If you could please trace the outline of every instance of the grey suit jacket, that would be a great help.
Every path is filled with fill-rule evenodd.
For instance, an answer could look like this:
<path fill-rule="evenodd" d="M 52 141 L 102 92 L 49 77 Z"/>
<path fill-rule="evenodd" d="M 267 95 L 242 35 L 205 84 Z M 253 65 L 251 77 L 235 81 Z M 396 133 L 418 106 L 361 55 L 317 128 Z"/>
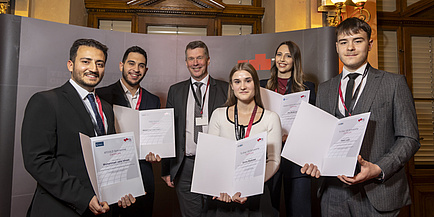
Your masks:
<path fill-rule="evenodd" d="M 368 199 L 375 208 L 380 211 L 391 211 L 402 207 L 411 203 L 408 185 L 404 169 L 405 165 L 420 147 L 416 113 L 411 92 L 407 84 L 404 76 L 390 73 L 370 67 L 368 72 L 366 84 L 353 111 L 353 114 L 358 114 L 366 112 L 371 112 L 370 118 L 360 152 L 361 156 L 366 160 L 379 166 L 385 174 L 385 179 L 382 183 L 376 180 L 370 180 L 362 184 L 366 192 Z M 339 75 L 319 85 L 318 89 L 316 106 L 326 111 L 331 114 L 335 115 L 338 102 L 338 91 L 341 75 Z"/>
<path fill-rule="evenodd" d="M 89 202 L 95 194 L 90 182 L 82 153 L 79 137 L 79 131 L 91 137 L 95 136 L 91 118 L 77 92 L 70 83 L 66 82 L 63 86 L 52 90 L 37 93 L 31 97 L 27 105 L 24 116 L 21 135 L 22 151 L 25 168 L 37 182 L 36 190 L 28 214 L 34 216 L 58 217 L 93 216 L 88 207 Z M 101 100 L 104 113 L 108 123 L 108 133 L 114 133 L 114 117 L 112 107 L 106 102 Z"/>
<path fill-rule="evenodd" d="M 176 153 L 176 158 L 162 159 L 162 171 L 161 175 L 164 176 L 170 175 L 172 181 L 176 176 L 184 158 L 185 152 L 185 140 L 186 118 L 187 102 L 190 85 L 190 77 L 188 80 L 180 82 L 171 86 L 169 90 L 166 106 L 168 108 L 174 108 L 175 116 L 175 131 Z M 217 108 L 221 106 L 226 102 L 228 89 L 228 83 L 226 82 L 214 79 L 210 76 L 209 96 L 208 105 L 208 116 L 210 120 L 213 111 Z"/>

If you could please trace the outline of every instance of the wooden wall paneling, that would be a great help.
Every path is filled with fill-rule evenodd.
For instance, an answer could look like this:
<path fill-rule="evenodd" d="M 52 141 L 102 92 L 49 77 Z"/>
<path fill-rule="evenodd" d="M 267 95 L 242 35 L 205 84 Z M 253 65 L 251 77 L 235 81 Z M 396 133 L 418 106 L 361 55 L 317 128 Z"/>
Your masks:
<path fill-rule="evenodd" d="M 434 215 L 434 186 L 430 183 L 427 183 L 423 184 L 419 184 L 414 186 L 414 202 L 413 200 L 414 211 L 413 216 L 422 217 L 429 217 Z"/>

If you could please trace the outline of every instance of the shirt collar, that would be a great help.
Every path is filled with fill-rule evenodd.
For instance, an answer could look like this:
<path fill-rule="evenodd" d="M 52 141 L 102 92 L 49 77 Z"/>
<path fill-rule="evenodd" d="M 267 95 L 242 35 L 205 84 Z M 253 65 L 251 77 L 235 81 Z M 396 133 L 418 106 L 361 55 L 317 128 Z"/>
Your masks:
<path fill-rule="evenodd" d="M 132 96 L 132 92 L 131 94 L 127 87 L 123 84 L 122 79 L 120 79 L 120 82 L 122 87 L 124 91 L 124 93 L 130 93 Z M 138 89 L 137 87 L 136 93 L 133 95 L 137 96 L 139 93 L 140 87 L 140 85 Z"/>
<path fill-rule="evenodd" d="M 209 79 L 209 74 L 208 72 L 207 76 L 200 81 L 199 82 L 203 83 L 206 87 L 207 84 Z M 191 77 L 190 76 L 191 83 L 194 84 L 194 83 L 199 81 L 196 80 Z"/>
<path fill-rule="evenodd" d="M 86 99 L 86 98 L 89 93 L 93 93 L 95 95 L 94 91 L 90 92 L 83 88 L 74 81 L 75 80 L 69 79 L 69 81 L 71 84 L 76 90 L 80 96 L 82 100 Z"/>
<path fill-rule="evenodd" d="M 348 74 L 353 73 L 357 73 L 361 75 L 363 75 L 364 71 L 367 66 L 368 63 L 366 63 L 364 64 L 355 71 L 353 72 L 349 72 L 344 66 L 342 73 L 342 80 L 346 79 Z"/>

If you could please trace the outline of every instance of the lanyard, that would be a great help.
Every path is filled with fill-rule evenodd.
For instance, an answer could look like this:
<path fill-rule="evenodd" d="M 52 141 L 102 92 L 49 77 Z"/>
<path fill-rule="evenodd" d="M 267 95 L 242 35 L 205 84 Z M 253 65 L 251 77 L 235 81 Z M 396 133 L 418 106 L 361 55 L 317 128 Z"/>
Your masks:
<path fill-rule="evenodd" d="M 99 109 L 98 107 L 100 115 L 102 120 L 103 126 L 105 125 L 104 121 L 104 117 L 103 113 L 102 106 L 101 102 L 98 96 L 98 95 L 95 94 L 95 96 Z"/>
<path fill-rule="evenodd" d="M 367 74 L 368 70 L 370 66 L 369 62 L 366 67 L 362 76 L 362 78 L 359 84 L 356 89 L 355 93 L 353 95 L 351 100 L 350 105 L 349 104 L 347 109 L 347 106 L 345 104 L 341 88 L 342 79 L 339 84 L 339 96 L 343 106 L 346 111 L 348 111 L 349 116 L 351 116 L 351 113 L 353 109 L 355 101 L 354 99 L 358 97 L 357 96 L 359 92 L 361 85 L 363 82 L 363 81 Z"/>
<path fill-rule="evenodd" d="M 142 90 L 140 87 L 139 92 L 139 96 L 136 106 L 136 108 L 134 109 L 139 110 L 140 105 L 142 97 Z"/>
<path fill-rule="evenodd" d="M 237 104 L 235 104 L 234 111 L 234 115 L 235 129 L 236 139 L 239 140 L 241 139 L 241 136 L 239 131 L 238 116 L 237 108 Z M 254 119 L 256 115 L 258 105 L 257 107 L 256 103 L 255 106 L 252 112 L 250 120 L 248 125 L 247 130 L 244 138 L 250 137 L 249 136 Z"/>
<path fill-rule="evenodd" d="M 142 88 L 139 87 L 139 94 L 138 98 L 139 97 L 135 108 L 136 110 L 140 110 L 139 109 L 141 103 L 142 95 Z M 123 93 L 124 97 L 128 104 L 128 107 L 132 108 L 132 105 L 130 103 L 129 98 L 128 98 L 126 93 L 124 91 Z"/>
<path fill-rule="evenodd" d="M 190 81 L 190 85 L 195 101 L 200 108 L 201 106 L 201 111 L 200 113 L 202 116 L 203 112 L 203 111 L 205 99 L 209 85 L 210 81 L 210 78 L 208 78 L 208 81 L 206 87 L 205 93 L 202 100 L 202 106 L 201 103 L 200 104 L 199 100 L 195 92 L 193 87 L 193 83 L 191 82 L 191 78 Z M 197 88 L 199 88 L 198 86 Z"/>

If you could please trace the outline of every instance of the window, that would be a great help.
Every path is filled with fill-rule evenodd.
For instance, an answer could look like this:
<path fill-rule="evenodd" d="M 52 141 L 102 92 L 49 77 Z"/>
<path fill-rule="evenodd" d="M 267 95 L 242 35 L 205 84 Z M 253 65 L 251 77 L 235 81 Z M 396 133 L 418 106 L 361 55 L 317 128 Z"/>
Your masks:
<path fill-rule="evenodd" d="M 222 35 L 245 35 L 252 34 L 252 26 L 250 25 L 222 25 Z"/>
<path fill-rule="evenodd" d="M 227 4 L 231 4 L 246 5 L 252 5 L 252 0 L 223 0 L 223 3 Z"/>
<path fill-rule="evenodd" d="M 378 0 L 376 1 L 377 11 L 384 12 L 392 12 L 396 11 L 396 0 Z"/>
<path fill-rule="evenodd" d="M 399 66 L 397 43 L 397 32 L 393 30 L 383 30 L 379 29 L 378 32 L 378 61 L 379 69 L 394 73 L 399 73 Z"/>
<path fill-rule="evenodd" d="M 131 33 L 132 32 L 131 30 L 132 22 L 130 21 L 109 20 L 99 20 L 99 24 L 98 28 L 101 29 L 114 31 L 127 32 Z"/>
<path fill-rule="evenodd" d="M 207 34 L 207 29 L 206 27 L 200 28 L 202 27 L 182 27 L 162 26 L 148 26 L 147 29 L 147 33 L 150 34 L 154 34 L 173 35 L 181 35 L 200 36 L 206 36 Z"/>
<path fill-rule="evenodd" d="M 426 36 L 411 36 L 411 48 L 412 56 L 411 60 L 413 96 L 415 100 L 419 131 L 421 140 L 421 147 L 415 156 L 415 164 L 416 168 L 433 168 L 434 164 L 434 142 L 433 138 L 434 128 L 434 94 L 433 71 L 433 61 L 434 37 Z"/>

